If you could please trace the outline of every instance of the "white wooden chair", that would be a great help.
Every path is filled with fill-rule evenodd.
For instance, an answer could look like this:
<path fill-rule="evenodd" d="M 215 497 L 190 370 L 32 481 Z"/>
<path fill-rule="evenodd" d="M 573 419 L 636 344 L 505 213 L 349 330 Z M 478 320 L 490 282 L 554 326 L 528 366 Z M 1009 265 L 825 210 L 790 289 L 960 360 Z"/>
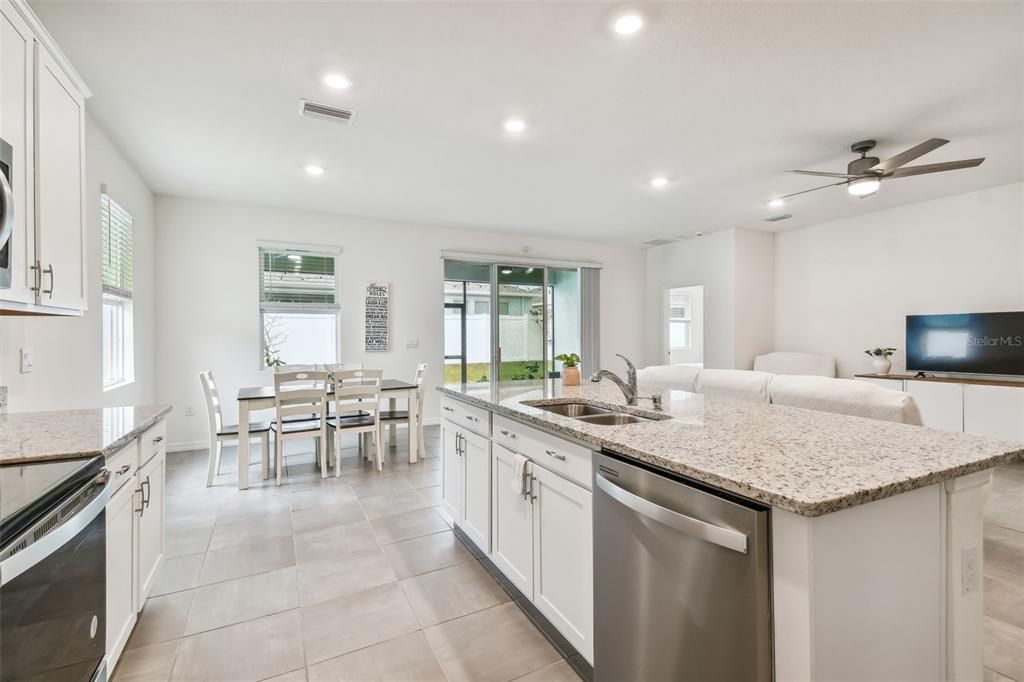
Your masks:
<path fill-rule="evenodd" d="M 380 417 L 380 398 L 383 369 L 356 369 L 354 370 L 340 370 L 334 373 L 334 388 L 333 399 L 335 416 L 328 419 L 328 424 L 332 438 L 335 456 L 336 476 L 340 476 L 341 466 L 341 433 L 363 434 L 360 440 L 360 448 L 364 453 L 369 450 L 363 446 L 367 436 L 371 435 L 375 436 L 375 463 L 378 471 L 382 471 L 382 452 L 383 436 Z"/>
<path fill-rule="evenodd" d="M 417 413 L 410 418 L 410 412 L 406 410 L 382 410 L 379 418 L 389 426 L 403 421 L 408 424 L 408 433 L 410 448 L 412 438 L 416 437 L 418 441 L 418 446 L 421 452 L 425 452 L 424 447 L 423 424 L 424 384 L 425 374 L 427 367 L 427 363 L 420 363 L 417 367 L 414 382 L 417 388 Z"/>
<path fill-rule="evenodd" d="M 228 425 L 223 423 L 219 393 L 211 370 L 200 372 L 200 378 L 206 400 L 209 423 L 210 440 L 207 487 L 212 486 L 215 475 L 220 473 L 221 458 L 223 443 L 227 441 L 238 441 L 238 424 Z M 270 453 L 269 442 L 270 422 L 257 422 L 250 425 L 251 440 L 260 440 L 264 480 L 269 477 L 268 469 Z"/>
<path fill-rule="evenodd" d="M 270 426 L 276 435 L 275 450 L 275 461 L 277 484 L 281 485 L 283 465 L 283 449 L 285 441 L 291 439 L 315 439 L 315 453 L 321 461 L 322 475 L 326 477 L 326 452 L 327 372 L 320 370 L 276 371 L 274 375 L 276 419 Z M 292 422 L 287 418 L 305 415 L 305 419 Z"/>

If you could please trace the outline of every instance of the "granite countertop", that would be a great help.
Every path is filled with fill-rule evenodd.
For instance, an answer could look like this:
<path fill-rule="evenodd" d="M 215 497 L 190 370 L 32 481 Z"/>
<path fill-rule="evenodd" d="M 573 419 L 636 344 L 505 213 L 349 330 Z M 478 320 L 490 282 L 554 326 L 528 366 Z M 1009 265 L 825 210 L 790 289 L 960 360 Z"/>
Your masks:
<path fill-rule="evenodd" d="M 633 458 L 777 508 L 812 517 L 888 497 L 1024 457 L 1024 443 L 1003 442 L 976 436 L 816 411 L 672 391 L 663 392 L 666 420 L 618 426 L 594 425 L 527 405 L 525 401 L 548 400 L 567 402 L 583 399 L 615 408 L 624 408 L 622 392 L 609 382 L 564 388 L 559 381 L 522 381 L 491 384 L 446 385 L 438 388 L 442 393 L 571 438 Z M 624 409 L 640 413 L 648 411 L 643 407 Z"/>
<path fill-rule="evenodd" d="M 171 405 L 147 405 L 62 411 L 6 414 L 0 417 L 0 465 L 90 457 L 112 454 L 171 411 Z"/>

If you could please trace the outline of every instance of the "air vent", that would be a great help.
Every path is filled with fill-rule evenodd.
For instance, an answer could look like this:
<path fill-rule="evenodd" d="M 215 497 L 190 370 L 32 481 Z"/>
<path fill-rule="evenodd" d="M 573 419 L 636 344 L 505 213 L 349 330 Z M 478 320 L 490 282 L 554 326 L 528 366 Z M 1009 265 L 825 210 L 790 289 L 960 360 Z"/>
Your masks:
<path fill-rule="evenodd" d="M 790 214 L 778 214 L 780 215 L 770 216 L 763 219 L 767 222 L 775 222 L 785 220 L 790 218 L 793 216 Z"/>
<path fill-rule="evenodd" d="M 655 239 L 648 241 L 644 242 L 645 245 L 652 246 L 659 246 L 669 244 L 674 242 L 676 240 L 668 239 Z"/>
<path fill-rule="evenodd" d="M 300 99 L 299 114 L 305 117 L 329 121 L 345 125 L 350 125 L 355 118 L 356 112 L 352 110 L 344 109 L 331 106 L 310 101 L 311 100 Z"/>

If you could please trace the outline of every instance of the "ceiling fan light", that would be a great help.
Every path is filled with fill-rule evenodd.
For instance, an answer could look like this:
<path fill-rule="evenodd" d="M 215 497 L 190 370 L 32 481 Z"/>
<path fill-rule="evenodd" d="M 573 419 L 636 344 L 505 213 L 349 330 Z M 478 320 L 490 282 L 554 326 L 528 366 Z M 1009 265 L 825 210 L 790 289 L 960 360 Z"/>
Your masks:
<path fill-rule="evenodd" d="M 879 179 L 875 177 L 865 177 L 852 180 L 847 186 L 849 194 L 860 197 L 868 196 L 877 192 L 881 184 Z"/>

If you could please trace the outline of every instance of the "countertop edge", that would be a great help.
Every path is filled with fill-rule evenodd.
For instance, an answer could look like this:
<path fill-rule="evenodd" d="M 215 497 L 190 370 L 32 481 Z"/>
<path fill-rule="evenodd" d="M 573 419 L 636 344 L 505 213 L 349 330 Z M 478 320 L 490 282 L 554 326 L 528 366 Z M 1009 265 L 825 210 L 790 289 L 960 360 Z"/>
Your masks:
<path fill-rule="evenodd" d="M 684 476 L 772 507 L 807 517 L 816 517 L 883 499 L 969 474 L 987 470 L 999 464 L 1015 461 L 1024 456 L 1024 450 L 1005 453 L 980 462 L 950 468 L 886 485 L 873 487 L 845 495 L 813 502 L 801 501 L 775 492 L 741 484 L 735 481 L 636 449 L 618 442 L 609 441 L 559 424 L 560 429 L 553 429 L 551 423 L 491 401 L 478 398 L 444 386 L 438 386 L 436 390 L 447 396 L 530 424 L 561 437 L 569 437 L 600 448 L 606 448 L 616 453 L 659 468 L 673 474 Z"/>

